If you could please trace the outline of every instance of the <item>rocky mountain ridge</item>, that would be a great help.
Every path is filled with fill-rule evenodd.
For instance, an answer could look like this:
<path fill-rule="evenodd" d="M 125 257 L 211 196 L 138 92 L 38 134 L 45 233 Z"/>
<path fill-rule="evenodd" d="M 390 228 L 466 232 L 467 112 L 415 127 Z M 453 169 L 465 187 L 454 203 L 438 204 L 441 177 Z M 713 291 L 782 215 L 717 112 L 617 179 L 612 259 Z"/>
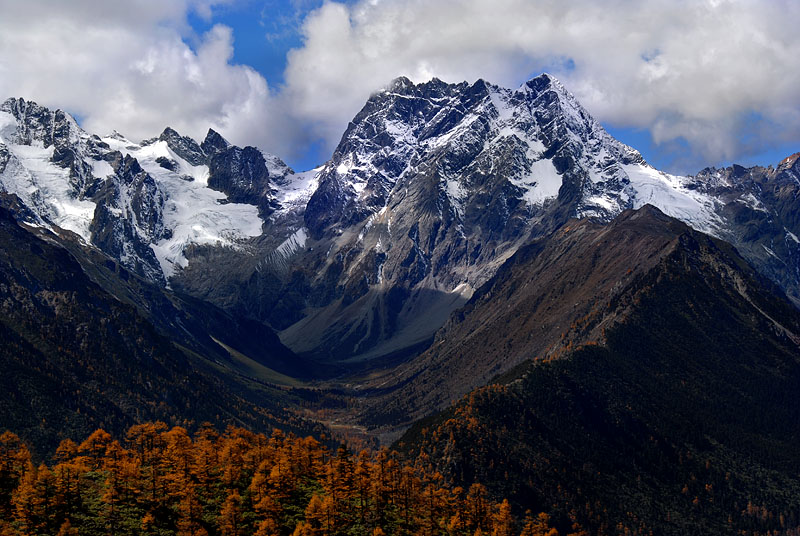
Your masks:
<path fill-rule="evenodd" d="M 276 201 L 278 187 L 272 185 L 294 172 L 273 155 L 264 155 L 254 147 L 234 147 L 211 129 L 202 145 L 168 127 L 159 137 L 134 143 L 117 133 L 101 138 L 83 131 L 71 116 L 59 110 L 54 112 L 24 99 L 9 99 L 0 106 L 0 185 L 6 193 L 16 195 L 30 211 L 19 216 L 28 223 L 71 231 L 119 261 L 131 271 L 163 285 L 186 261 L 183 252 L 189 244 L 211 244 L 224 247 L 239 247 L 246 238 L 260 235 L 264 217 L 280 206 Z"/>
<path fill-rule="evenodd" d="M 53 112 L 15 98 L 0 106 L 0 189 L 19 198 L 17 211 L 24 220 L 74 231 L 134 272 L 282 330 L 282 340 L 294 350 L 325 361 L 353 362 L 404 352 L 427 343 L 443 322 L 525 242 L 550 234 L 574 217 L 607 223 L 623 211 L 651 204 L 697 229 L 732 242 L 763 273 L 778 283 L 796 304 L 800 298 L 800 225 L 794 209 L 800 188 L 800 164 L 791 156 L 775 168 L 706 169 L 694 176 L 680 177 L 662 173 L 648 165 L 638 152 L 612 138 L 556 79 L 544 73 L 513 91 L 484 82 L 449 84 L 436 79 L 417 85 L 402 77 L 372 96 L 350 124 L 328 163 L 312 171 L 297 174 L 275 157 L 251 147 L 234 147 L 212 130 L 201 144 L 168 128 L 158 137 L 136 144 L 118 135 L 101 138 L 84 133 L 67 113 Z"/>
<path fill-rule="evenodd" d="M 222 425 L 248 423 L 255 428 L 274 425 L 305 432 L 318 426 L 285 409 L 291 403 L 279 371 L 301 377 L 300 363 L 267 326 L 232 318 L 212 305 L 170 293 L 125 270 L 100 252 L 70 242 L 65 245 L 49 232 L 17 223 L 10 212 L 0 206 L 0 367 L 0 387 L 4 394 L 0 403 L 0 423 L 36 444 L 41 453 L 54 451 L 60 440 L 99 427 L 115 433 L 143 420 L 156 419 L 187 426 L 209 420 Z"/>
<path fill-rule="evenodd" d="M 486 284 L 439 329 L 432 345 L 414 359 L 364 383 L 359 389 L 376 394 L 362 414 L 365 423 L 400 428 L 488 383 L 526 361 L 554 361 L 570 354 L 571 350 L 585 346 L 606 346 L 606 333 L 627 321 L 651 288 L 666 279 L 687 278 L 686 303 L 669 304 L 676 309 L 692 307 L 692 291 L 733 293 L 736 313 L 760 325 L 763 330 L 776 333 L 791 349 L 800 346 L 800 331 L 785 322 L 800 320 L 800 312 L 774 296 L 781 294 L 777 287 L 755 272 L 730 244 L 696 231 L 648 204 L 637 210 L 627 210 L 608 224 L 573 219 L 555 233 L 520 248 Z M 657 349 L 644 347 L 633 350 L 646 353 Z M 722 306 L 719 315 L 732 314 Z"/>
<path fill-rule="evenodd" d="M 635 533 L 672 535 L 792 532 L 800 494 L 796 442 L 800 432 L 800 404 L 795 396 L 800 383 L 800 314 L 727 243 L 698 232 L 649 206 L 624 212 L 607 226 L 576 219 L 550 237 L 522 248 L 438 333 L 436 343 L 405 371 L 365 396 L 376 396 L 373 416 L 397 420 L 428 414 L 433 407 L 451 406 L 443 412 L 416 422 L 395 444 L 460 486 L 477 480 L 522 509 L 548 505 L 566 519 L 577 520 L 593 534 Z M 760 516 L 748 504 L 759 504 Z"/>

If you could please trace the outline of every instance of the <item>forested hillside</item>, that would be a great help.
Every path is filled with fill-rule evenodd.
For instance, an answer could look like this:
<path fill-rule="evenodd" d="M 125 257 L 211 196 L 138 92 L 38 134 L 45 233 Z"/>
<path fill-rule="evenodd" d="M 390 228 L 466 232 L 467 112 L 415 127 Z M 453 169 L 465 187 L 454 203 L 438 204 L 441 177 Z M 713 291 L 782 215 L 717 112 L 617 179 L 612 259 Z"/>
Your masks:
<path fill-rule="evenodd" d="M 465 488 L 445 486 L 441 474 L 429 473 L 400 461 L 396 453 L 387 450 L 350 452 L 343 445 L 333 452 L 311 437 L 301 438 L 275 430 L 270 437 L 233 427 L 221 433 L 206 425 L 191 437 L 185 429 L 158 422 L 133 426 L 121 442 L 99 429 L 79 444 L 64 439 L 50 464 L 33 465 L 28 448 L 10 431 L 0 435 L 0 535 L 26 535 L 220 535 L 225 536 L 264 535 L 292 535 L 296 536 L 413 534 L 426 535 L 494 535 L 555 536 L 546 513 L 515 518 L 507 501 L 493 503 L 480 482 Z M 574 536 L 582 534 L 576 525 Z"/>
<path fill-rule="evenodd" d="M 594 534 L 722 535 L 795 535 L 800 533 L 800 401 L 797 396 L 800 391 L 800 315 L 788 304 L 757 285 L 753 273 L 737 268 L 731 247 L 695 233 L 682 233 L 672 250 L 651 270 L 637 278 L 616 301 L 627 313 L 602 329 L 600 339 L 568 346 L 554 359 L 527 363 L 497 379 L 495 384 L 474 391 L 450 410 L 415 425 L 401 440 L 408 455 L 421 457 L 455 484 L 479 480 L 495 493 L 528 508 L 546 508 L 557 519 L 576 518 Z"/>
<path fill-rule="evenodd" d="M 80 436 L 101 427 L 115 433 L 123 433 L 128 426 L 154 419 L 187 426 L 207 420 L 222 426 L 229 424 L 254 427 L 279 426 L 286 430 L 306 432 L 321 428 L 286 410 L 287 391 L 258 380 L 265 366 L 244 357 L 237 360 L 219 345 L 217 353 L 201 354 L 183 345 L 178 337 L 168 338 L 132 305 L 124 302 L 90 279 L 72 252 L 19 226 L 5 209 L 0 208 L 0 390 L 0 424 L 32 442 L 38 453 L 53 452 L 61 437 Z M 187 327 L 197 332 L 202 325 L 175 308 L 175 320 L 190 337 Z M 273 333 L 259 341 L 265 354 L 274 346 L 277 354 L 282 348 Z M 251 378 L 238 374 L 239 361 L 248 365 Z M 206 306 L 207 317 L 216 314 L 212 306 Z M 150 303 L 151 310 L 156 309 L 155 298 Z M 249 328 L 255 335 L 263 332 Z M 168 303 L 168 296 L 158 298 Z"/>

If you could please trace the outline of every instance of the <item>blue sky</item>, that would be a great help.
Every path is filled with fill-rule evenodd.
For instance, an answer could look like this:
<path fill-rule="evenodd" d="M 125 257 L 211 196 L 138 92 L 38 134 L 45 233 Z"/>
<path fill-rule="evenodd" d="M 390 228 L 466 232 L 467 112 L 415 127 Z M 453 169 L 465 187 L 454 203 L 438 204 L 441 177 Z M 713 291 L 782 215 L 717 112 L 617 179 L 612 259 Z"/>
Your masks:
<path fill-rule="evenodd" d="M 603 125 L 609 133 L 617 139 L 638 150 L 650 164 L 658 169 L 683 173 L 696 173 L 703 168 L 689 167 L 681 164 L 682 155 L 692 150 L 684 138 L 679 138 L 660 144 L 656 144 L 648 130 L 640 128 L 619 128 L 607 123 Z M 800 142 L 784 142 L 766 150 L 743 154 L 735 159 L 728 158 L 708 162 L 706 166 L 723 167 L 738 164 L 747 167 L 759 165 L 764 166 L 775 165 L 788 156 L 800 151 Z"/>
<path fill-rule="evenodd" d="M 231 5 L 223 5 L 213 8 L 213 18 L 205 18 L 190 10 L 186 18 L 196 35 L 203 35 L 217 24 L 223 24 L 232 28 L 234 33 L 233 63 L 250 66 L 264 76 L 270 86 L 278 88 L 284 85 L 284 73 L 287 63 L 287 53 L 292 49 L 302 47 L 301 24 L 306 15 L 323 4 L 322 0 L 289 1 L 285 0 L 268 0 L 263 2 L 248 0 Z M 329 158 L 331 153 L 328 147 L 318 140 L 306 140 L 305 146 L 290 154 L 280 155 L 290 166 L 299 171 L 310 169 L 319 165 Z M 187 38 L 187 45 L 193 46 L 192 40 Z"/>
<path fill-rule="evenodd" d="M 283 0 L 269 0 L 265 2 L 247 1 L 236 4 L 219 6 L 213 9 L 213 17 L 209 19 L 202 17 L 192 10 L 187 17 L 189 23 L 197 35 L 205 34 L 214 24 L 224 24 L 234 29 L 234 54 L 232 59 L 234 63 L 248 65 L 260 72 L 271 85 L 282 85 L 287 52 L 302 45 L 300 27 L 303 17 L 310 11 L 320 6 L 322 1 L 300 3 Z M 193 45 L 189 39 L 188 45 Z"/>
<path fill-rule="evenodd" d="M 237 145 L 254 145 L 280 156 L 299 171 L 326 161 L 352 117 L 374 91 L 402 74 L 419 83 L 435 76 L 450 83 L 482 78 L 505 87 L 515 87 L 545 70 L 558 77 L 592 115 L 616 137 L 639 150 L 655 167 L 675 173 L 694 173 L 707 166 L 774 164 L 800 149 L 800 34 L 796 31 L 800 2 L 783 0 L 572 0 L 565 2 L 537 0 L 130 0 L 124 3 L 102 1 L 0 0 L 0 96 L 19 96 L 74 113 L 88 131 L 101 134 L 116 130 L 135 140 L 157 135 L 166 125 L 199 139 L 212 127 Z"/>

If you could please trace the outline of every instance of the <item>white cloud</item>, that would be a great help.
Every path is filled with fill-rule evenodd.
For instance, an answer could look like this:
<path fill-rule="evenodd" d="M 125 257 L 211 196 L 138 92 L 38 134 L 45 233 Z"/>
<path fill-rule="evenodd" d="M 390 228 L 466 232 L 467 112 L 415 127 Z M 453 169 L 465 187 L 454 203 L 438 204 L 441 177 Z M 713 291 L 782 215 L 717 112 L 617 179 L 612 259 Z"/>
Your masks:
<path fill-rule="evenodd" d="M 730 159 L 785 141 L 799 140 L 800 82 L 800 40 L 796 31 L 800 3 L 788 1 L 607 0 L 540 1 L 520 0 L 364 0 L 352 7 L 328 2 L 305 19 L 303 47 L 290 53 L 286 76 L 293 112 L 314 123 L 317 132 L 332 143 L 371 91 L 402 73 L 419 82 L 434 75 L 448 81 L 474 80 L 481 77 L 500 84 L 514 87 L 544 69 L 557 75 L 597 119 L 617 126 L 649 129 L 658 144 L 685 137 L 694 153 L 681 162 L 688 166 Z M 761 129 L 760 136 L 746 135 L 753 128 Z M 761 114 L 755 125 L 753 114 Z"/>
<path fill-rule="evenodd" d="M 276 136 L 273 128 L 285 114 L 275 113 L 275 101 L 264 78 L 249 66 L 231 64 L 234 39 L 230 28 L 216 24 L 203 36 L 194 35 L 185 18 L 190 11 L 213 20 L 213 8 L 227 1 L 203 0 L 166 1 L 144 0 L 122 4 L 103 1 L 0 1 L 0 95 L 23 97 L 51 107 L 65 109 L 79 116 L 88 131 L 104 134 L 116 129 L 135 140 L 156 135 L 167 125 L 201 140 L 209 127 L 217 128 L 233 142 L 258 144 L 266 148 L 286 138 Z M 279 149 L 288 150 L 285 143 Z"/>
<path fill-rule="evenodd" d="M 211 126 L 236 143 L 256 145 L 286 157 L 303 150 L 313 139 L 322 139 L 329 152 L 370 93 L 402 74 L 420 82 L 434 76 L 453 82 L 482 78 L 512 88 L 545 69 L 562 79 L 596 118 L 613 126 L 649 129 L 656 141 L 668 146 L 681 136 L 689 142 L 690 152 L 678 165 L 690 170 L 708 163 L 735 159 L 785 141 L 800 141 L 800 40 L 794 26 L 800 15 L 800 3 L 789 0 L 758 1 L 708 0 L 569 0 L 364 0 L 348 4 L 327 1 L 302 20 L 303 45 L 288 54 L 284 84 L 275 89 L 254 69 L 231 62 L 235 36 L 228 27 L 216 25 L 205 35 L 195 35 L 186 20 L 191 11 L 213 23 L 216 6 L 236 0 L 134 0 L 122 3 L 99 0 L 0 0 L 0 96 L 20 96 L 77 113 L 88 130 L 104 134 L 114 128 L 135 139 L 157 135 L 165 125 L 200 139 Z M 303 13 L 318 0 L 285 0 Z"/>

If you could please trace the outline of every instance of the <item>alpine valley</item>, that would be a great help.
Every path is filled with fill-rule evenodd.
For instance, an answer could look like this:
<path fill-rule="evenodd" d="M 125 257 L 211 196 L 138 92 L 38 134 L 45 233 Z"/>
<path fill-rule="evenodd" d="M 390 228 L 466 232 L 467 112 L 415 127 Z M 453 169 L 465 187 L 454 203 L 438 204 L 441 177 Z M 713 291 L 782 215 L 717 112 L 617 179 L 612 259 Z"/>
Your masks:
<path fill-rule="evenodd" d="M 800 534 L 800 169 L 800 152 L 770 167 L 705 168 L 692 176 L 673 176 L 651 167 L 636 150 L 614 139 L 553 76 L 543 74 L 512 90 L 483 82 L 449 84 L 436 79 L 418 85 L 400 77 L 372 95 L 348 126 L 330 159 L 315 170 L 295 172 L 276 156 L 253 147 L 235 147 L 212 129 L 201 142 L 167 127 L 159 136 L 136 143 L 115 132 L 103 137 L 84 131 L 70 114 L 15 97 L 0 105 L 0 259 L 0 426 L 26 441 L 34 459 L 48 461 L 64 438 L 80 439 L 100 427 L 120 439 L 129 427 L 157 420 L 203 433 L 202 422 L 263 432 L 273 428 L 355 446 L 394 445 L 409 465 L 449 489 L 482 493 L 517 516 L 503 526 L 499 517 L 449 513 L 445 522 L 413 525 L 406 502 L 404 522 L 352 521 L 353 532 L 311 521 L 313 483 L 281 496 L 282 514 L 269 526 L 244 515 L 238 534 L 392 534 L 553 534 Z M 14 490 L 25 479 L 0 462 L 0 513 L 16 512 Z M 249 474 L 225 485 L 252 503 L 258 462 Z M 153 515 L 164 533 L 177 533 L 179 523 L 163 512 Z M 209 534 L 228 534 L 210 512 L 200 525 Z M 0 437 L 0 458 L 15 450 Z M 548 514 L 524 522 L 526 510 Z"/>

